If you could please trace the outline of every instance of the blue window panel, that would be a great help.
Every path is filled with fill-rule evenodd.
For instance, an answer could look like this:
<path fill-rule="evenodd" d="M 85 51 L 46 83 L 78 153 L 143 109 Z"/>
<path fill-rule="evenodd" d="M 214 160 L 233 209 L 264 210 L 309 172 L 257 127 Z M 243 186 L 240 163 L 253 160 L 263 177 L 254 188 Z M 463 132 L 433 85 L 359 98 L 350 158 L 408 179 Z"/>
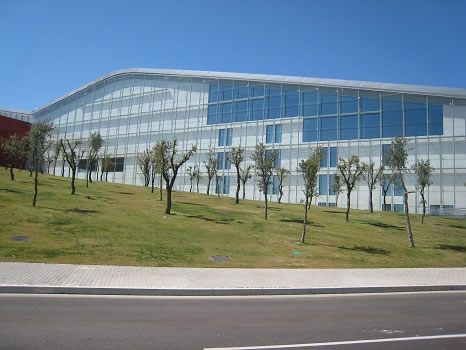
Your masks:
<path fill-rule="evenodd" d="M 281 150 L 275 150 L 275 151 L 277 155 L 277 157 L 275 159 L 274 163 L 274 167 L 279 167 L 281 164 Z"/>
<path fill-rule="evenodd" d="M 423 136 L 427 135 L 427 111 L 425 103 L 419 103 L 405 102 L 405 136 Z"/>
<path fill-rule="evenodd" d="M 284 102 L 285 106 L 284 111 L 284 116 L 287 117 L 295 117 L 299 115 L 298 109 L 299 101 L 299 96 L 298 92 L 294 91 L 284 91 Z"/>
<path fill-rule="evenodd" d="M 224 176 L 223 187 L 223 194 L 229 194 L 230 192 L 230 176 Z"/>
<path fill-rule="evenodd" d="M 302 102 L 302 115 L 305 116 L 317 116 L 318 106 L 318 93 L 304 92 L 301 94 Z"/>
<path fill-rule="evenodd" d="M 274 142 L 277 143 L 281 143 L 282 137 L 282 126 L 281 124 L 277 124 L 276 126 L 275 124 L 274 137 Z"/>
<path fill-rule="evenodd" d="M 347 115 L 349 116 L 344 116 L 340 117 L 340 140 L 348 140 L 357 139 L 358 137 L 358 116 L 356 115 Z"/>
<path fill-rule="evenodd" d="M 327 195 L 328 191 L 327 184 L 327 175 L 319 175 L 319 195 Z"/>
<path fill-rule="evenodd" d="M 441 105 L 437 105 L 429 104 L 429 135 L 443 135 L 443 106 Z"/>
<path fill-rule="evenodd" d="M 221 193 L 223 193 L 223 176 L 219 176 L 217 179 L 216 194 Z"/>
<path fill-rule="evenodd" d="M 403 196 L 404 192 L 399 179 L 396 179 L 393 186 L 394 190 L 394 196 Z"/>
<path fill-rule="evenodd" d="M 334 189 L 335 183 L 335 174 L 330 174 L 329 177 L 329 195 L 335 195 L 335 187 Z"/>
<path fill-rule="evenodd" d="M 335 167 L 337 166 L 338 158 L 338 154 L 337 147 L 330 147 L 330 167 Z"/>
<path fill-rule="evenodd" d="M 392 185 L 387 175 L 383 175 L 383 183 L 384 189 L 387 189 L 387 197 L 390 197 L 391 195 Z M 382 198 L 383 200 L 383 190 L 381 190 Z"/>
<path fill-rule="evenodd" d="M 320 140 L 323 141 L 328 141 L 337 140 L 337 117 L 328 117 L 324 118 L 319 118 L 320 122 Z"/>
<path fill-rule="evenodd" d="M 220 119 L 220 123 L 230 123 L 232 120 L 232 103 L 226 103 L 218 106 L 221 112 Z"/>
<path fill-rule="evenodd" d="M 231 152 L 225 152 L 225 157 L 224 155 L 225 161 L 224 169 L 226 170 L 230 170 L 231 168 L 231 162 L 230 160 L 231 156 Z"/>
<path fill-rule="evenodd" d="M 314 119 L 304 119 L 303 122 L 303 142 L 307 142 L 318 141 L 318 135 L 317 128 L 318 122 L 317 124 L 318 119 L 316 118 L 312 118 Z"/>
<path fill-rule="evenodd" d="M 207 124 L 209 125 L 218 123 L 217 122 L 217 105 L 210 105 L 208 107 Z"/>
<path fill-rule="evenodd" d="M 266 128 L 266 144 L 269 144 L 273 142 L 273 136 L 274 126 L 272 125 L 267 125 Z"/>
<path fill-rule="evenodd" d="M 387 151 L 391 148 L 391 145 L 389 144 L 383 144 L 382 147 L 382 158 L 384 167 L 389 165 L 387 160 L 386 159 L 386 155 Z"/>
<path fill-rule="evenodd" d="M 321 161 L 320 166 L 323 168 L 327 168 L 328 166 L 328 149 L 329 148 L 326 147 L 322 148 L 323 157 Z"/>
<path fill-rule="evenodd" d="M 218 146 L 225 146 L 225 129 L 219 129 L 218 142 Z"/>
<path fill-rule="evenodd" d="M 215 83 L 209 85 L 209 95 L 208 102 L 210 103 L 217 102 L 218 100 L 218 85 Z"/>
<path fill-rule="evenodd" d="M 358 111 L 358 97 L 354 96 L 340 96 L 340 113 L 357 113 Z"/>
<path fill-rule="evenodd" d="M 264 106 L 264 100 L 262 99 L 258 99 L 260 100 L 256 100 L 250 101 L 250 112 L 251 110 L 250 116 L 250 120 L 255 121 L 259 120 L 263 120 Z"/>
<path fill-rule="evenodd" d="M 326 115 L 337 114 L 337 95 L 335 94 L 321 94 L 321 113 L 322 115 Z"/>
<path fill-rule="evenodd" d="M 362 97 L 360 100 L 360 111 L 363 112 L 379 111 L 380 109 L 380 101 L 379 99 L 369 98 Z"/>
<path fill-rule="evenodd" d="M 233 130 L 232 128 L 228 128 L 227 130 L 226 139 L 226 146 L 231 146 L 232 144 L 232 134 Z"/>
<path fill-rule="evenodd" d="M 394 204 L 394 212 L 403 212 L 404 210 L 404 205 L 402 204 Z"/>
<path fill-rule="evenodd" d="M 231 101 L 233 97 L 233 87 L 230 85 L 226 85 L 220 84 L 219 89 L 219 101 Z"/>
<path fill-rule="evenodd" d="M 382 100 L 382 112 L 383 110 L 382 119 L 382 137 L 386 138 L 389 137 L 403 136 L 403 122 L 402 103 L 399 101 Z"/>
<path fill-rule="evenodd" d="M 365 139 L 378 138 L 380 137 L 380 116 L 379 112 L 374 114 L 364 114 L 360 116 L 361 120 L 361 139 Z"/>
<path fill-rule="evenodd" d="M 276 194 L 275 195 L 279 193 L 279 181 L 278 176 L 274 175 L 273 174 L 272 189 L 272 194 Z"/>
<path fill-rule="evenodd" d="M 238 86 L 240 87 L 235 87 L 234 92 L 234 98 L 237 99 L 241 99 L 248 98 L 249 88 L 246 86 Z"/>
<path fill-rule="evenodd" d="M 385 211 L 391 211 L 391 204 L 385 204 L 385 206 L 382 202 L 382 210 Z"/>
<path fill-rule="evenodd" d="M 219 152 L 217 155 L 217 169 L 219 170 L 223 169 L 225 160 L 224 156 L 224 152 Z"/>
<path fill-rule="evenodd" d="M 250 90 L 250 96 L 255 97 L 261 97 L 265 95 L 265 90 L 263 86 L 259 87 L 251 87 Z"/>
<path fill-rule="evenodd" d="M 267 119 L 275 119 L 280 118 L 281 112 L 281 96 L 279 95 L 277 96 L 269 96 L 267 99 L 268 111 L 267 115 Z"/>
<path fill-rule="evenodd" d="M 239 102 L 235 102 L 234 104 L 235 116 L 235 121 L 238 122 L 243 122 L 248 120 L 247 115 L 248 117 L 248 113 L 247 109 L 248 105 L 247 101 L 243 101 Z"/>

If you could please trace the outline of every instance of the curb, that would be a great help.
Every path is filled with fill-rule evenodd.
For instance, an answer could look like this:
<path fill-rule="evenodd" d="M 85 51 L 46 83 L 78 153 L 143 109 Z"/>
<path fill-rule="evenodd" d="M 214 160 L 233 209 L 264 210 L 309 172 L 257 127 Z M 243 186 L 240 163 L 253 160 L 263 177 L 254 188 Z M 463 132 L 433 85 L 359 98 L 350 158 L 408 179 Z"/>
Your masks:
<path fill-rule="evenodd" d="M 380 293 L 437 291 L 459 291 L 466 290 L 466 285 L 404 286 L 374 287 L 340 287 L 318 288 L 209 288 L 187 289 L 165 288 L 158 289 L 142 288 L 85 287 L 38 286 L 21 286 L 0 286 L 0 294 L 10 293 L 25 294 L 70 294 L 93 295 L 123 295 L 146 296 L 248 296 L 271 295 L 305 295 L 328 294 Z"/>

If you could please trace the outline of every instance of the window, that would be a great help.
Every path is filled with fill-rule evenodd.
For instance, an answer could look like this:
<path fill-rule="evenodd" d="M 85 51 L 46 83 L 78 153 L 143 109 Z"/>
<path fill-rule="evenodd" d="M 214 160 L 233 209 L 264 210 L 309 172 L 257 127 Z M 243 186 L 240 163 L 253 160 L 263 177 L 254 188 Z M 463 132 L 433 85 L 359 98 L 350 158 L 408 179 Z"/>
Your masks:
<path fill-rule="evenodd" d="M 235 86 L 234 93 L 234 99 L 243 99 L 248 97 L 248 92 L 249 90 L 247 86 Z"/>
<path fill-rule="evenodd" d="M 218 112 L 220 115 L 219 114 L 220 123 L 230 123 L 232 120 L 232 103 L 224 103 L 226 104 L 222 104 L 218 105 Z"/>
<path fill-rule="evenodd" d="M 328 149 L 329 148 L 325 147 L 323 148 L 322 149 L 323 157 L 320 164 L 321 167 L 324 168 L 328 167 Z"/>
<path fill-rule="evenodd" d="M 321 207 L 326 207 L 327 205 L 327 203 L 325 202 L 318 202 L 318 206 Z"/>
<path fill-rule="evenodd" d="M 397 212 L 403 212 L 404 208 L 403 204 L 394 204 L 394 211 Z"/>
<path fill-rule="evenodd" d="M 322 115 L 326 115 L 337 114 L 337 98 L 336 94 L 322 94 L 321 97 L 321 113 Z"/>
<path fill-rule="evenodd" d="M 211 105 L 209 106 L 208 107 L 207 123 L 208 125 L 212 124 L 216 124 L 217 122 L 217 114 L 216 116 L 217 110 L 217 105 Z"/>
<path fill-rule="evenodd" d="M 209 85 L 209 95 L 208 102 L 210 103 L 219 101 L 218 100 L 218 87 L 217 83 L 214 83 Z"/>
<path fill-rule="evenodd" d="M 337 147 L 331 147 L 330 150 L 330 167 L 336 167 L 337 165 L 338 158 Z"/>
<path fill-rule="evenodd" d="M 304 119 L 303 122 L 303 142 L 307 142 L 316 141 L 318 140 L 317 135 L 318 135 L 317 130 L 317 118 L 312 118 L 314 119 Z"/>
<path fill-rule="evenodd" d="M 311 92 L 304 92 L 301 94 L 302 102 L 302 115 L 305 116 L 317 116 L 317 108 L 318 104 L 317 97 L 317 93 Z"/>
<path fill-rule="evenodd" d="M 281 141 L 281 133 L 282 127 L 281 129 L 281 124 L 276 124 L 278 125 L 267 125 L 266 128 L 266 144 L 275 143 L 280 143 Z"/>
<path fill-rule="evenodd" d="M 360 100 L 360 111 L 363 112 L 379 111 L 380 109 L 380 102 L 378 98 L 374 98 L 362 97 Z"/>
<path fill-rule="evenodd" d="M 380 115 L 381 114 L 378 113 L 374 114 L 365 114 L 361 115 L 361 139 L 379 138 L 380 136 Z"/>
<path fill-rule="evenodd" d="M 335 187 L 334 189 L 335 183 L 335 174 L 330 174 L 329 177 L 329 195 L 335 195 Z"/>
<path fill-rule="evenodd" d="M 428 124 L 429 130 L 428 129 L 429 135 L 443 135 L 443 106 L 441 105 L 437 105 L 429 104 L 429 126 Z"/>
<path fill-rule="evenodd" d="M 223 193 L 223 176 L 218 176 L 217 179 L 216 189 L 215 193 L 217 194 L 219 193 Z"/>
<path fill-rule="evenodd" d="M 218 132 L 219 130 L 218 141 L 218 146 L 224 146 L 225 144 L 225 129 L 219 129 Z"/>
<path fill-rule="evenodd" d="M 344 95 L 340 96 L 340 113 L 357 113 L 358 111 L 358 98 L 355 96 L 342 96 Z"/>
<path fill-rule="evenodd" d="M 218 100 L 219 101 L 231 101 L 233 96 L 233 88 L 231 85 L 227 85 L 221 84 L 219 85 Z"/>
<path fill-rule="evenodd" d="M 402 103 L 399 101 L 382 100 L 382 137 L 388 137 L 403 136 L 403 124 Z"/>
<path fill-rule="evenodd" d="M 234 105 L 234 110 L 235 116 L 234 120 L 237 122 L 243 122 L 248 120 L 247 115 L 248 117 L 248 105 L 247 101 L 242 101 L 240 102 L 235 102 Z"/>
<path fill-rule="evenodd" d="M 404 194 L 403 187 L 402 189 L 401 183 L 399 179 L 396 179 L 393 186 L 394 190 L 394 196 L 403 196 Z"/>
<path fill-rule="evenodd" d="M 217 179 L 216 193 L 225 194 L 229 194 L 230 190 L 230 176 L 219 176 Z"/>
<path fill-rule="evenodd" d="M 294 91 L 284 91 L 284 102 L 285 106 L 284 111 L 284 116 L 287 117 L 295 117 L 299 115 L 298 110 L 299 100 L 299 96 L 298 92 Z"/>
<path fill-rule="evenodd" d="M 251 120 L 255 121 L 259 120 L 263 120 L 264 102 L 263 98 L 258 100 L 256 100 L 250 101 L 250 108 L 251 112 L 250 116 Z"/>
<path fill-rule="evenodd" d="M 281 151 L 279 150 L 274 150 L 276 153 L 276 157 L 274 161 L 273 166 L 276 167 L 280 166 L 281 162 Z M 267 158 L 271 156 L 273 151 L 271 150 L 266 150 L 265 153 L 265 157 Z"/>
<path fill-rule="evenodd" d="M 231 162 L 230 160 L 231 156 L 231 152 L 225 152 L 224 160 L 225 158 L 224 169 L 226 170 L 230 170 L 231 168 Z"/>
<path fill-rule="evenodd" d="M 227 130 L 226 141 L 226 146 L 231 146 L 232 144 L 232 135 L 233 129 L 231 128 L 227 128 L 229 129 L 225 129 Z"/>
<path fill-rule="evenodd" d="M 340 140 L 348 140 L 357 139 L 358 137 L 358 116 L 356 115 L 347 115 L 349 116 L 344 116 L 340 117 Z"/>
<path fill-rule="evenodd" d="M 385 206 L 382 202 L 382 210 L 385 211 L 391 211 L 391 204 L 385 204 Z"/>
<path fill-rule="evenodd" d="M 274 175 L 273 174 L 272 181 L 271 185 L 268 186 L 267 193 L 270 194 L 274 194 L 274 195 L 278 194 L 278 188 L 279 183 L 278 176 Z"/>
<path fill-rule="evenodd" d="M 386 155 L 387 151 L 391 148 L 391 144 L 383 144 L 382 147 L 382 155 L 383 165 L 385 166 L 389 166 L 389 164 L 387 160 L 386 159 Z"/>
<path fill-rule="evenodd" d="M 327 175 L 319 175 L 319 195 L 327 195 L 328 191 L 327 184 Z"/>
<path fill-rule="evenodd" d="M 217 169 L 220 170 L 224 168 L 224 164 L 225 160 L 224 156 L 224 152 L 218 152 L 217 157 Z"/>
<path fill-rule="evenodd" d="M 264 96 L 264 92 L 265 90 L 263 85 L 258 85 L 260 86 L 252 87 L 250 89 L 250 96 L 255 97 L 259 97 Z"/>
<path fill-rule="evenodd" d="M 112 158 L 112 162 L 113 162 L 115 168 L 115 172 L 123 172 L 124 168 L 124 157 L 115 157 L 117 158 Z"/>
<path fill-rule="evenodd" d="M 328 117 L 324 118 L 319 118 L 320 122 L 320 140 L 323 141 L 328 141 L 337 140 L 337 117 Z"/>
<path fill-rule="evenodd" d="M 278 89 L 269 89 L 269 95 L 267 99 L 267 104 L 268 110 L 267 119 L 273 119 L 280 118 L 281 113 L 281 91 Z"/>
<path fill-rule="evenodd" d="M 427 116 L 426 105 L 423 103 L 405 102 L 405 136 L 420 136 L 427 135 Z"/>

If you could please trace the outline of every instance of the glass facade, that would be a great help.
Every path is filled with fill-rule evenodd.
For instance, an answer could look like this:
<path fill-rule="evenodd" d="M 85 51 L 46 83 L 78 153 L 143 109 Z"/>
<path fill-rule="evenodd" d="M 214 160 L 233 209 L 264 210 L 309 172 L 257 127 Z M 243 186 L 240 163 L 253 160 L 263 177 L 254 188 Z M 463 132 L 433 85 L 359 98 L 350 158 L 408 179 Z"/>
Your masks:
<path fill-rule="evenodd" d="M 139 71 L 109 75 L 76 92 L 34 112 L 34 119 L 53 121 L 55 128 L 53 137 L 86 141 L 92 132 L 100 132 L 104 140 L 103 150 L 113 158 L 114 169 L 108 176 L 109 181 L 142 185 L 144 177 L 137 165 L 136 155 L 162 139 L 177 138 L 180 152 L 186 151 L 192 144 L 197 145 L 197 152 L 180 170 L 175 185 L 175 190 L 189 190 L 189 176 L 185 173 L 188 166 L 198 166 L 201 170 L 200 192 L 206 191 L 206 172 L 203 162 L 211 148 L 217 153 L 220 194 L 229 195 L 230 180 L 236 184 L 236 171 L 227 158 L 231 148 L 240 146 L 246 149 L 245 162 L 251 164 L 250 156 L 258 142 L 264 142 L 269 151 L 275 150 L 279 155 L 275 165 L 286 167 L 291 173 L 284 183 L 284 202 L 299 203 L 302 198 L 302 180 L 296 169 L 300 160 L 305 159 L 316 146 L 322 146 L 327 154 L 320 171 L 319 185 L 322 189 L 314 203 L 335 203 L 336 197 L 331 189 L 338 160 L 358 153 L 362 161 L 383 164 L 383 155 L 394 136 L 401 135 L 408 138 L 410 150 L 409 159 L 410 165 L 421 159 L 429 159 L 435 169 L 434 182 L 427 190 L 426 196 L 430 207 L 440 213 L 466 207 L 466 94 L 460 91 L 455 95 L 448 95 L 449 90 L 437 95 L 427 88 L 413 92 L 409 86 L 392 91 L 381 84 L 376 88 L 359 84 L 352 87 L 350 83 L 341 88 L 326 85 L 320 81 L 305 83 L 305 78 L 299 80 L 264 77 L 249 80 L 244 77 L 193 74 L 186 76 L 176 73 L 168 74 Z M 399 188 L 393 184 L 386 195 L 387 209 L 398 210 L 402 204 Z M 354 190 L 352 204 L 355 208 L 367 209 L 366 192 Z M 262 195 L 256 185 L 254 176 L 246 185 L 246 196 L 250 199 L 261 199 Z M 410 212 L 422 211 L 418 196 L 410 193 Z M 374 191 L 374 206 L 376 210 L 382 210 L 383 198 L 382 191 Z M 416 179 L 409 174 L 405 179 L 409 191 L 414 192 Z M 337 205 L 344 206 L 344 196 L 339 196 Z M 271 201 L 276 199 L 275 189 L 272 185 Z M 56 166 L 61 167 L 60 159 Z"/>

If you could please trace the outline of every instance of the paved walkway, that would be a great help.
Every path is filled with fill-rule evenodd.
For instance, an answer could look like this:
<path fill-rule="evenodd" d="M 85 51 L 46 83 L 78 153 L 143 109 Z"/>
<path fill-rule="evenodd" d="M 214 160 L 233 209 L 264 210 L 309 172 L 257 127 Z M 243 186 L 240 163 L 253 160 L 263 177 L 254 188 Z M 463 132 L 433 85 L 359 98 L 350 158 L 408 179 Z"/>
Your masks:
<path fill-rule="evenodd" d="M 225 268 L 167 268 L 57 264 L 0 262 L 0 293 L 58 293 L 103 294 L 166 295 L 247 295 L 276 294 L 309 294 L 332 293 L 452 290 L 466 290 L 466 268 L 347 269 L 247 269 Z"/>

